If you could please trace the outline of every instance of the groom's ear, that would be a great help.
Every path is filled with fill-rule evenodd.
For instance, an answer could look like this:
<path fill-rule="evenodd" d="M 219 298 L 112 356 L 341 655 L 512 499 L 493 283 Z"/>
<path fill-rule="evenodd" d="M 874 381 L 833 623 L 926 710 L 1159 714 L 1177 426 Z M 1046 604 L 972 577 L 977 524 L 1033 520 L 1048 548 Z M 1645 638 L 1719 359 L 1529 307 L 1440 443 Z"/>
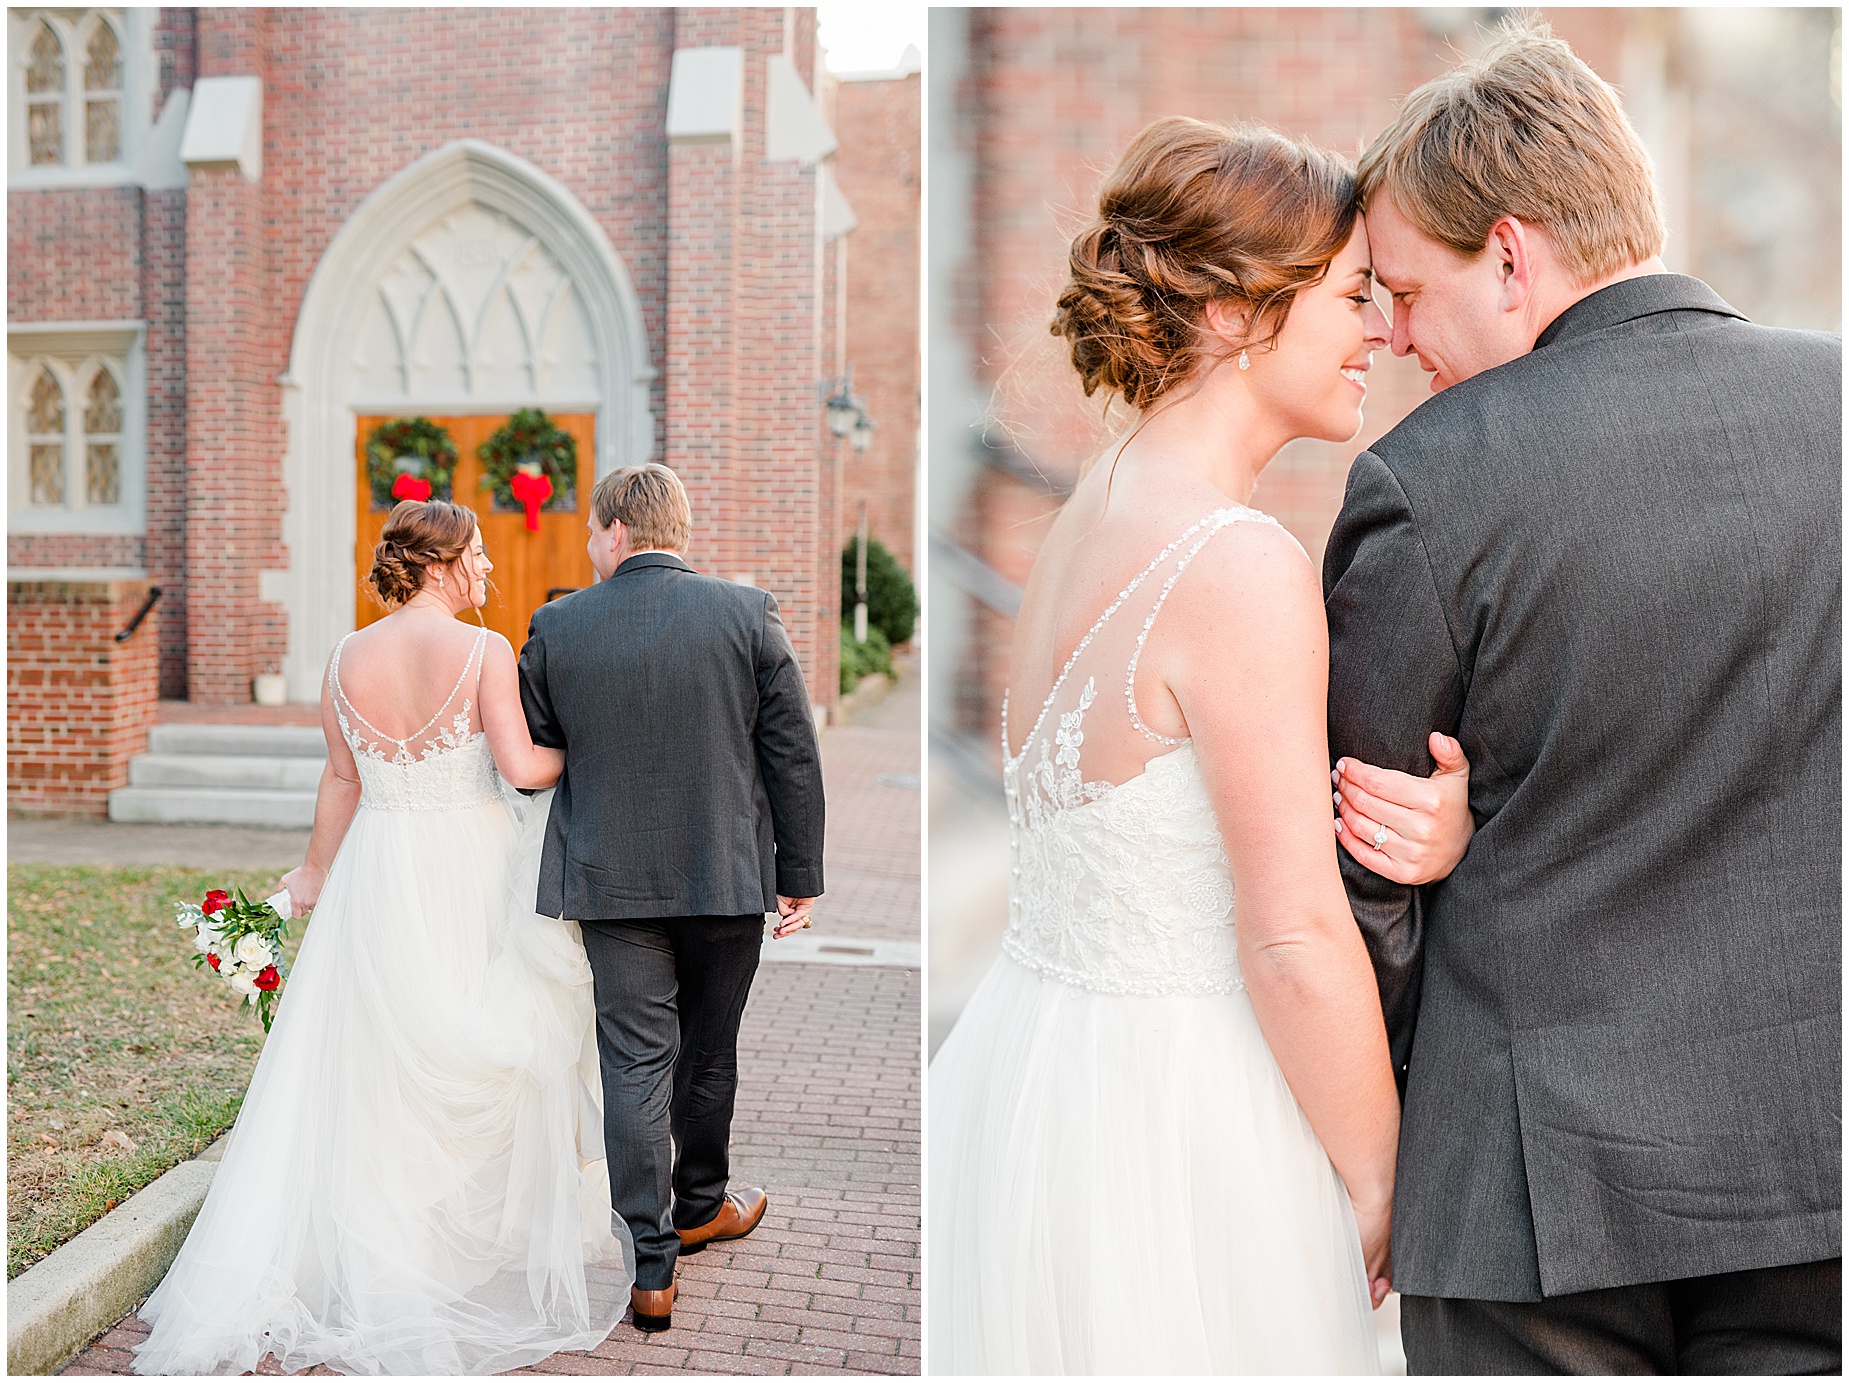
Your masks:
<path fill-rule="evenodd" d="M 1499 290 L 1498 305 L 1502 311 L 1515 312 L 1526 306 L 1534 290 L 1534 277 L 1537 266 L 1535 252 L 1539 248 L 1534 239 L 1535 230 L 1512 216 L 1503 216 L 1491 227 L 1485 249 L 1493 263 Z"/>

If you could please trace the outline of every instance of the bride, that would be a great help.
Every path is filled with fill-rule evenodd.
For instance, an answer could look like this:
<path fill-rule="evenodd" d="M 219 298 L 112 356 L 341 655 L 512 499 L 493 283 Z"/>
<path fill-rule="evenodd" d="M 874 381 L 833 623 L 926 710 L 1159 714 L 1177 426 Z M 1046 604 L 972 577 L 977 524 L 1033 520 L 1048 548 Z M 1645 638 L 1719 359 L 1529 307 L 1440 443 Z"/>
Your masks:
<path fill-rule="evenodd" d="M 1014 867 L 1004 948 L 930 1068 L 930 1358 L 933 1371 L 964 1373 L 1378 1373 L 1371 1309 L 1386 1295 L 1398 1103 L 1374 977 L 1339 878 L 1326 741 L 1327 637 L 1317 573 L 1290 534 L 1244 502 L 1279 447 L 1296 436 L 1343 440 L 1357 432 L 1372 351 L 1388 343 L 1347 165 L 1269 133 L 1172 118 L 1144 129 L 1103 184 L 1097 219 L 1076 238 L 1053 332 L 1066 337 L 1085 392 L 1117 393 L 1140 418 L 1083 476 L 1040 548 L 1019 615 L 1001 731 Z M 1422 839 L 1468 839 L 1466 812 L 1422 823 Z"/>
<path fill-rule="evenodd" d="M 316 912 L 209 1194 L 173 1267 L 139 1314 L 154 1328 L 134 1360 L 142 1374 L 240 1374 L 272 1354 L 285 1371 L 323 1363 L 346 1374 L 494 1373 L 600 1343 L 622 1316 L 631 1279 L 626 1227 L 611 1217 L 604 1169 L 590 974 L 574 924 L 534 915 L 539 845 L 551 793 L 524 804 L 501 784 L 540 789 L 557 782 L 564 754 L 532 744 L 521 708 L 513 650 L 504 638 L 454 618 L 485 603 L 489 563 L 473 514 L 454 503 L 403 501 L 389 516 L 368 578 L 393 613 L 342 640 L 330 660 L 321 706 L 329 752 L 305 864 L 284 878 L 297 913 Z"/>

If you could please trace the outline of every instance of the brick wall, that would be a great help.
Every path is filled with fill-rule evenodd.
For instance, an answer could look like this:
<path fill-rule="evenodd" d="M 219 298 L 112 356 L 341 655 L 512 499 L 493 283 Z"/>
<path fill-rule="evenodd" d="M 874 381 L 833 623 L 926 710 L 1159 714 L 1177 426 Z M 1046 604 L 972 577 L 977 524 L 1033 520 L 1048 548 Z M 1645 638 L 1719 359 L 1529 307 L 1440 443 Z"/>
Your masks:
<path fill-rule="evenodd" d="M 8 808 L 13 812 L 105 817 L 108 791 L 126 784 L 128 759 L 143 750 L 158 707 L 158 607 L 126 642 L 116 643 L 114 635 L 126 627 L 146 597 L 150 583 L 144 578 L 85 580 L 9 580 L 7 636 L 8 759 Z"/>
<path fill-rule="evenodd" d="M 283 564 L 280 387 L 306 286 L 334 236 L 368 194 L 411 162 L 459 137 L 481 138 L 530 161 L 563 183 L 611 238 L 638 296 L 654 380 L 655 456 L 686 470 L 696 507 L 695 562 L 721 575 L 747 574 L 778 597 L 818 703 L 834 699 L 838 506 L 822 445 L 814 384 L 823 374 L 824 259 L 817 227 L 815 169 L 765 161 L 765 58 L 787 50 L 806 79 L 815 77 L 815 19 L 808 9 L 162 10 L 155 34 L 161 98 L 201 77 L 253 74 L 265 82 L 263 180 L 255 185 L 222 168 L 194 168 L 188 190 L 9 193 L 9 316 L 26 321 L 140 317 L 148 323 L 148 532 L 138 551 L 93 540 L 12 538 L 13 565 L 137 564 L 164 587 L 161 684 L 165 694 L 216 705 L 248 701 L 250 675 L 275 667 L 287 639 L 282 608 L 258 600 L 258 571 Z M 671 161 L 664 126 L 670 62 L 675 47 L 734 43 L 746 48 L 746 136 L 729 193 L 699 154 Z"/>
<path fill-rule="evenodd" d="M 870 448 L 847 461 L 838 544 L 844 544 L 856 533 L 860 502 L 867 503 L 869 532 L 915 575 L 914 542 L 921 398 L 919 349 L 921 144 L 919 75 L 890 79 L 839 82 L 835 95 L 836 128 L 842 145 L 833 165 L 836 181 L 857 215 L 858 226 L 847 239 L 846 357 L 855 367 L 855 385 L 879 425 Z"/>

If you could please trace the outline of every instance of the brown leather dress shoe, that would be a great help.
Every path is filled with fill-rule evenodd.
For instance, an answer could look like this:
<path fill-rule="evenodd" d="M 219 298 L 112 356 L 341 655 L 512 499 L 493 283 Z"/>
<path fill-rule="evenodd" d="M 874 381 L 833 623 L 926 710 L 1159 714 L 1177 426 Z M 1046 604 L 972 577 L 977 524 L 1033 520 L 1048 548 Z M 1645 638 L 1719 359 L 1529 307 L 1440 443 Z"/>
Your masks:
<path fill-rule="evenodd" d="M 648 1290 L 632 1287 L 631 1294 L 633 1324 L 637 1329 L 647 1333 L 666 1331 L 671 1326 L 671 1313 L 676 1293 L 675 1284 L 664 1289 Z"/>
<path fill-rule="evenodd" d="M 697 1228 L 677 1230 L 683 1256 L 701 1251 L 708 1243 L 743 1238 L 757 1227 L 767 1208 L 767 1197 L 763 1190 L 754 1186 L 727 1191 L 719 1211 L 712 1220 Z"/>

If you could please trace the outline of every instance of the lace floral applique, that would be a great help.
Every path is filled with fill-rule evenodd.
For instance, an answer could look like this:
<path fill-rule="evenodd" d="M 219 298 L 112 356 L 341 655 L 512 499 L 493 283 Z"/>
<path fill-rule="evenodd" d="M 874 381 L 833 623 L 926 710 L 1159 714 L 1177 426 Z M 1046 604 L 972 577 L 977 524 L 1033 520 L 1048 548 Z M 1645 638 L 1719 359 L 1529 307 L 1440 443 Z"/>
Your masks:
<path fill-rule="evenodd" d="M 1080 693 L 1076 708 L 1060 715 L 1054 739 L 1058 752 L 1054 755 L 1044 737 L 1040 742 L 1040 755 L 1028 778 L 1036 790 L 1026 805 L 1030 814 L 1037 815 L 1043 809 L 1064 810 L 1102 799 L 1110 791 L 1111 785 L 1103 782 L 1085 783 L 1079 767 L 1083 739 L 1082 720 L 1096 698 L 1095 679 L 1088 679 Z"/>
<path fill-rule="evenodd" d="M 449 729 L 439 729 L 433 739 L 425 742 L 427 748 L 435 749 L 439 743 L 446 749 L 460 749 L 473 738 L 470 728 L 472 700 L 466 698 L 460 709 L 453 718 Z"/>

